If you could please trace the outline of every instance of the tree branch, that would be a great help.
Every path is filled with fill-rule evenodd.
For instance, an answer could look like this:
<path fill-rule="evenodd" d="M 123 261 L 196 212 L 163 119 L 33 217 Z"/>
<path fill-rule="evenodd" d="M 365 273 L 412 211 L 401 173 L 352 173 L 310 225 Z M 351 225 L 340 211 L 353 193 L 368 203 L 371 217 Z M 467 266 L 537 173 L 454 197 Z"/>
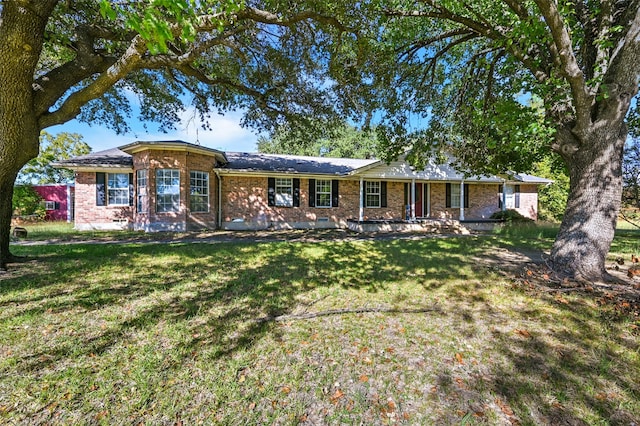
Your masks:
<path fill-rule="evenodd" d="M 97 98 L 107 92 L 114 85 L 128 74 L 138 68 L 137 66 L 147 49 L 145 40 L 140 36 L 136 36 L 132 41 L 130 45 L 122 56 L 111 66 L 86 87 L 75 92 L 68 96 L 59 109 L 53 112 L 43 114 L 38 121 L 41 129 L 54 125 L 63 123 L 77 116 L 84 105 L 90 101 Z"/>
<path fill-rule="evenodd" d="M 541 12 L 551 32 L 562 66 L 560 71 L 563 73 L 571 89 L 576 118 L 574 132 L 582 138 L 588 131 L 591 125 L 591 108 L 595 97 L 589 92 L 585 82 L 584 75 L 573 53 L 573 48 L 570 36 L 565 27 L 561 16 L 556 7 L 555 1 L 551 0 L 534 0 Z"/>
<path fill-rule="evenodd" d="M 520 19 L 524 20 L 528 20 L 530 16 L 527 9 L 526 8 L 520 1 L 516 0 L 504 0 L 504 2 Z"/>
<path fill-rule="evenodd" d="M 47 77 L 60 77 L 63 72 L 77 66 L 78 62 L 64 65 L 42 77 L 36 82 L 42 90 L 39 101 L 39 109 L 41 113 L 39 121 L 40 129 L 63 123 L 77 116 L 86 103 L 104 94 L 115 84 L 131 72 L 145 68 L 151 69 L 172 68 L 187 70 L 186 65 L 194 61 L 207 50 L 217 45 L 225 44 L 231 37 L 251 29 L 250 22 L 281 26 L 292 26 L 302 21 L 311 19 L 331 25 L 344 32 L 346 28 L 336 19 L 311 11 L 304 11 L 283 19 L 277 14 L 254 8 L 247 7 L 229 18 L 229 23 L 246 21 L 246 25 L 235 26 L 213 38 L 197 43 L 195 47 L 183 54 L 164 54 L 152 56 L 148 54 L 145 40 L 139 35 L 134 37 L 126 51 L 120 58 L 101 63 L 56 79 L 57 85 L 50 84 L 51 90 L 45 92 L 44 87 L 53 79 Z M 115 33 L 94 26 L 78 33 L 79 53 L 83 49 L 87 49 L 87 59 L 94 53 L 92 48 L 95 36 L 116 37 Z M 225 17 L 220 14 L 198 16 L 195 29 L 198 34 L 218 31 L 220 19 Z M 53 112 L 47 112 L 49 108 L 74 85 L 98 72 L 102 72 L 90 84 L 68 96 L 59 108 Z M 178 24 L 171 26 L 171 32 L 177 37 L 183 30 Z M 265 103 L 264 108 L 272 108 Z"/>

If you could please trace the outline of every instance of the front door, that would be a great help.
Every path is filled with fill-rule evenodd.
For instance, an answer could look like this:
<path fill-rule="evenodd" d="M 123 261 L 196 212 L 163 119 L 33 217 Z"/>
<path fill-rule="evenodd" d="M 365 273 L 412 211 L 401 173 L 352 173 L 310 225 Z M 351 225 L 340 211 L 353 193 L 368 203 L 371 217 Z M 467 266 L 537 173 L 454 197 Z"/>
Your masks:
<path fill-rule="evenodd" d="M 423 184 L 421 183 L 416 183 L 415 186 L 415 213 L 416 217 L 423 217 L 424 215 L 423 190 Z"/>

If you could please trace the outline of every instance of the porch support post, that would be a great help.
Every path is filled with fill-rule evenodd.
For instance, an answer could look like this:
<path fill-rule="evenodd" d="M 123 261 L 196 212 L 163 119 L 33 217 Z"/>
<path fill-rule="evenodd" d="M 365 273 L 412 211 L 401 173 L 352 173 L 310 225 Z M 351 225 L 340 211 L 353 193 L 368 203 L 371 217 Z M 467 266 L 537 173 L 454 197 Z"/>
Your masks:
<path fill-rule="evenodd" d="M 217 178 L 217 228 L 221 230 L 222 222 L 222 184 L 221 177 L 217 170 L 213 170 Z"/>
<path fill-rule="evenodd" d="M 67 184 L 66 189 L 67 210 L 67 222 L 70 223 L 72 219 L 72 215 L 71 214 L 73 206 L 72 207 L 71 188 L 71 184 Z"/>
<path fill-rule="evenodd" d="M 363 178 L 360 178 L 359 193 L 359 222 L 362 222 L 364 219 L 364 183 Z"/>
<path fill-rule="evenodd" d="M 506 209 L 506 180 L 503 180 L 502 189 L 502 211 L 505 211 Z"/>
<path fill-rule="evenodd" d="M 424 186 L 425 184 L 427 188 L 426 195 L 426 206 L 427 212 L 426 216 L 429 217 L 431 217 L 431 206 L 430 197 L 431 193 L 430 188 L 430 183 L 425 183 Z"/>
<path fill-rule="evenodd" d="M 460 184 L 460 209 L 459 220 L 462 221 L 465 219 L 464 212 L 464 180 L 462 180 Z"/>
<path fill-rule="evenodd" d="M 416 191 L 415 178 L 413 178 L 411 184 L 411 220 L 415 220 L 416 218 Z"/>

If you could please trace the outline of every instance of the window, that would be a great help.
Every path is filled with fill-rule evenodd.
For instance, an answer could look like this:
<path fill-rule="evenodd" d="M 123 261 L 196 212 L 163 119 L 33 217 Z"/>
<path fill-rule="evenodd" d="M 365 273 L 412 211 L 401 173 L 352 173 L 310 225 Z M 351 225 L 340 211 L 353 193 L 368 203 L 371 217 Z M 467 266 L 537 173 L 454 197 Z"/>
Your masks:
<path fill-rule="evenodd" d="M 138 170 L 137 173 L 137 211 L 140 213 L 148 211 L 148 174 L 148 170 L 144 169 L 145 170 Z"/>
<path fill-rule="evenodd" d="M 460 184 L 451 184 L 451 208 L 460 208 Z"/>
<path fill-rule="evenodd" d="M 515 209 L 520 208 L 520 185 L 505 184 L 500 186 L 500 196 L 499 205 L 502 209 L 502 205 L 503 197 L 506 202 L 505 207 L 507 209 Z"/>
<path fill-rule="evenodd" d="M 193 171 L 190 174 L 190 208 L 191 212 L 209 212 L 209 175 L 207 172 Z"/>
<path fill-rule="evenodd" d="M 180 207 L 180 174 L 179 170 L 171 169 L 158 169 L 156 172 L 156 210 L 158 213 L 167 212 L 178 212 Z"/>
<path fill-rule="evenodd" d="M 370 207 L 376 208 L 381 206 L 380 199 L 381 201 L 381 187 L 380 182 L 374 181 L 365 181 L 365 207 Z"/>
<path fill-rule="evenodd" d="M 45 210 L 56 210 L 56 202 L 52 201 L 46 201 L 44 202 L 45 206 Z"/>
<path fill-rule="evenodd" d="M 316 180 L 315 193 L 315 207 L 332 207 L 332 180 Z"/>
<path fill-rule="evenodd" d="M 446 183 L 446 208 L 460 208 L 461 185 L 453 183 Z M 469 208 L 469 185 L 464 183 L 464 208 Z"/>
<path fill-rule="evenodd" d="M 129 173 L 107 173 L 107 187 L 108 205 L 129 205 Z"/>
<path fill-rule="evenodd" d="M 289 178 L 275 178 L 275 205 L 283 207 L 293 207 L 293 179 Z"/>

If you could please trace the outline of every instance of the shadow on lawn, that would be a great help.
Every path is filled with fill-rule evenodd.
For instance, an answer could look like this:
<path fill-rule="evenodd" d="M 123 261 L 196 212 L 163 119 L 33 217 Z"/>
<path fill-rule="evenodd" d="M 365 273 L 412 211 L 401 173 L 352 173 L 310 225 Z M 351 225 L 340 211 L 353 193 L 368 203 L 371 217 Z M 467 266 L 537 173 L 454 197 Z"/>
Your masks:
<path fill-rule="evenodd" d="M 495 309 L 490 297 L 482 293 L 454 288 L 448 292 L 453 309 L 447 309 L 445 315 L 453 318 L 457 334 L 468 339 L 488 338 L 498 358 L 489 360 L 489 366 L 482 369 L 483 374 L 472 374 L 463 387 L 456 387 L 456 376 L 460 374 L 460 370 L 445 368 L 437 382 L 445 387 L 442 398 L 447 400 L 472 399 L 489 389 L 497 407 L 512 424 L 588 425 L 584 418 L 599 418 L 612 425 L 629 425 L 640 424 L 640 412 L 636 411 L 637 404 L 629 408 L 629 401 L 640 401 L 640 383 L 633 372 L 639 370 L 636 355 L 640 349 L 640 342 L 630 334 L 624 337 L 622 331 L 629 318 L 606 306 L 596 309 L 580 300 L 569 302 L 560 296 L 537 295 L 544 303 L 512 307 L 511 316 L 523 324 L 522 328 L 505 329 L 504 313 Z M 547 335 L 534 330 L 541 324 Z M 457 420 L 451 417 L 441 420 L 446 424 Z M 549 314 L 554 310 L 561 311 L 562 315 Z M 556 322 L 555 318 L 563 318 L 564 322 Z"/>
<path fill-rule="evenodd" d="M 279 333 L 274 323 L 260 319 L 291 313 L 295 307 L 315 301 L 303 299 L 310 291 L 338 286 L 374 292 L 384 290 L 385 284 L 415 276 L 428 292 L 446 284 L 448 280 L 473 279 L 474 258 L 482 254 L 483 246 L 468 238 L 450 239 L 318 244 L 267 243 L 263 244 L 188 244 L 125 246 L 76 246 L 58 254 L 55 247 L 40 247 L 43 255 L 36 265 L 48 274 L 28 272 L 2 281 L 0 287 L 1 306 L 15 316 L 33 317 L 70 311 L 96 319 L 120 312 L 102 328 L 95 326 L 86 332 L 56 337 L 50 344 L 39 346 L 18 362 L 15 370 L 33 373 L 71 357 L 98 356 L 129 337 L 135 331 L 156 329 L 161 323 L 182 324 L 189 332 L 175 343 L 184 358 L 199 356 L 214 360 L 251 347 L 266 335 Z M 619 406 L 619 398 L 608 394 L 610 387 L 622 389 L 640 399 L 639 384 L 615 373 L 625 367 L 616 365 L 619 355 L 600 345 L 598 311 L 589 317 L 584 306 L 558 304 L 550 298 L 547 305 L 567 313 L 570 323 L 558 324 L 551 336 L 525 336 L 500 328 L 500 315 L 491 299 L 482 290 L 482 284 L 475 282 L 466 287 L 452 287 L 447 296 L 454 309 L 432 314 L 435 322 L 440 314 L 456 318 L 459 334 L 470 338 L 484 334 L 491 338 L 502 357 L 491 366 L 489 376 L 467 383 L 470 389 L 492 389 L 491 393 L 514 409 L 522 423 L 581 424 L 580 414 L 573 412 L 571 401 L 578 400 L 612 423 L 629 423 L 639 413 L 629 413 Z M 550 317 L 549 313 L 538 305 L 513 308 L 524 321 Z M 608 340 L 637 352 L 639 346 L 616 336 L 608 336 Z M 402 304 L 417 307 L 413 301 L 397 300 Z M 602 386 L 603 398 L 599 396 L 598 385 Z M 0 323 L 7 319 L 0 312 Z"/>
<path fill-rule="evenodd" d="M 447 249 L 457 252 L 464 251 L 466 240 L 447 240 L 398 241 L 321 244 L 306 245 L 282 243 L 248 244 L 188 244 L 121 246 L 72 246 L 58 252 L 55 246 L 38 248 L 40 260 L 23 272 L 2 281 L 0 288 L 1 306 L 13 308 L 10 315 L 30 317 L 76 310 L 94 316 L 105 310 L 121 310 L 123 320 L 109 325 L 83 342 L 80 336 L 36 349 L 25 367 L 29 370 L 42 368 L 70 355 L 78 356 L 77 345 L 81 346 L 85 355 L 101 353 L 123 338 L 130 329 L 151 328 L 161 321 L 185 321 L 193 330 L 194 339 L 182 343 L 188 352 L 207 346 L 217 348 L 210 356 L 217 358 L 249 346 L 263 335 L 274 330 L 273 323 L 256 320 L 288 313 L 300 303 L 299 296 L 316 288 L 337 286 L 376 292 L 388 282 L 404 278 L 419 265 L 426 267 L 444 283 L 448 277 L 460 277 L 459 255 L 443 257 L 435 254 Z M 163 259 L 161 264 L 153 259 Z"/>

